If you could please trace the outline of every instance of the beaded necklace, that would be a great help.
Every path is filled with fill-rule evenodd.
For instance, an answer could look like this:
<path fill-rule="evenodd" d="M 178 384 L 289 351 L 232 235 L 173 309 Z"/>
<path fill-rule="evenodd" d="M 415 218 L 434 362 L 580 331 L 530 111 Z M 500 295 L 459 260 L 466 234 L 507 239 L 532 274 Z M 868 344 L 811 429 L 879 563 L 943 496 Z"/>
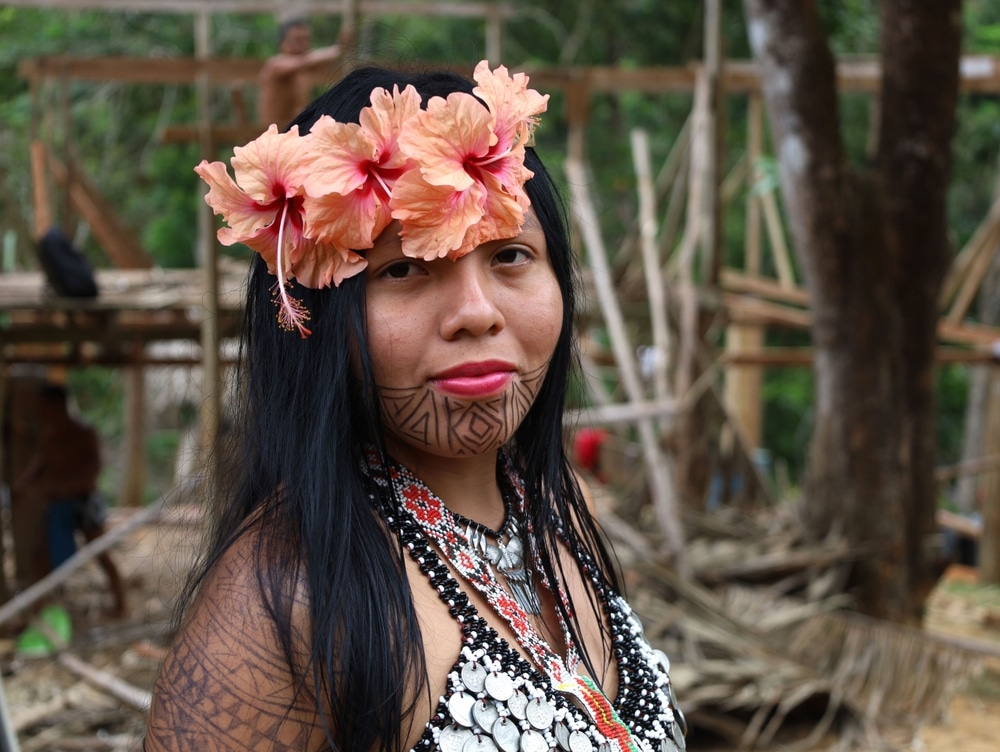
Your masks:
<path fill-rule="evenodd" d="M 528 653 L 534 662 L 548 677 L 555 690 L 573 696 L 588 712 L 594 725 L 605 738 L 610 750 L 618 752 L 640 752 L 640 747 L 612 704 L 592 679 L 578 674 L 579 654 L 566 625 L 560 616 L 560 623 L 566 647 L 566 659 L 555 652 L 534 626 L 522 606 L 502 587 L 486 561 L 478 555 L 466 537 L 456 528 L 453 517 L 442 501 L 421 481 L 405 468 L 394 463 L 388 469 L 396 495 L 402 502 L 402 507 L 439 548 L 448 562 L 486 598 L 495 612 L 509 624 L 518 642 Z M 519 512 L 524 513 L 524 490 L 520 480 L 508 472 L 508 477 L 517 497 Z M 564 605 L 568 605 L 565 594 L 560 592 Z M 532 545 L 531 554 L 538 554 Z"/>

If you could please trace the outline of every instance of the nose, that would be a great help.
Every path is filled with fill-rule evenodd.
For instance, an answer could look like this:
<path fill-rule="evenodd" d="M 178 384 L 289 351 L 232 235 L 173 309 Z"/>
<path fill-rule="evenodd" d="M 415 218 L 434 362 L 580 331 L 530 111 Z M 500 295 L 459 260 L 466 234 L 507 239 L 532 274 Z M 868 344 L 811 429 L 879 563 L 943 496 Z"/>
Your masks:
<path fill-rule="evenodd" d="M 441 303 L 443 310 L 441 321 L 441 334 L 447 341 L 463 336 L 480 336 L 500 332 L 505 326 L 504 316 L 498 303 L 496 287 L 487 270 L 476 263 L 475 253 L 448 263 L 454 265 L 441 292 Z"/>

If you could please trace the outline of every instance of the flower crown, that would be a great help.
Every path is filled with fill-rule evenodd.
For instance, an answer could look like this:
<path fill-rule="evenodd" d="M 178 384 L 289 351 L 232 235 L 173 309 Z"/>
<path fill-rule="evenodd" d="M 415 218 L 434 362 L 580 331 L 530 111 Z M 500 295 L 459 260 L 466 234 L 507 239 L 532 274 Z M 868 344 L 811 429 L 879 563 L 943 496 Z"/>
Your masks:
<path fill-rule="evenodd" d="M 372 90 L 370 106 L 361 110 L 358 123 L 340 123 L 323 114 L 306 135 L 299 137 L 297 125 L 281 134 L 273 124 L 257 139 L 234 149 L 232 180 L 224 163 L 202 161 L 194 170 L 211 187 L 204 199 L 228 224 L 217 232 L 222 245 L 242 243 L 259 253 L 277 279 L 274 292 L 280 326 L 308 337 L 309 311 L 288 293 L 288 281 L 294 278 L 303 286 L 317 290 L 360 273 L 368 263 L 357 251 L 372 247 L 377 236 L 394 220 L 400 221 L 402 253 L 418 259 L 459 258 L 486 241 L 517 236 L 530 203 L 523 186 L 533 173 L 524 166 L 524 156 L 539 114 L 546 109 L 548 96 L 527 88 L 528 77 L 521 72 L 511 77 L 503 65 L 491 72 L 485 60 L 476 65 L 474 96 L 461 91 L 430 99 L 425 110 L 415 87 Z"/>

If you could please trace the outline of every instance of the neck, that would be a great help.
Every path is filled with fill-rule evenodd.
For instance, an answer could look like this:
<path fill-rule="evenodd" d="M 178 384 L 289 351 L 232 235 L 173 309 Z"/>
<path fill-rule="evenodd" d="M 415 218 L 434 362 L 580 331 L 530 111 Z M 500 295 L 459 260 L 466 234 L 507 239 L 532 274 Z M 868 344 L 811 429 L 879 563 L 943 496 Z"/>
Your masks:
<path fill-rule="evenodd" d="M 415 452 L 395 442 L 390 442 L 388 449 L 391 456 L 421 479 L 443 502 L 448 509 L 494 530 L 499 529 L 504 520 L 505 514 L 503 499 L 496 480 L 497 451 L 493 451 L 477 456 L 457 458 L 443 457 Z"/>

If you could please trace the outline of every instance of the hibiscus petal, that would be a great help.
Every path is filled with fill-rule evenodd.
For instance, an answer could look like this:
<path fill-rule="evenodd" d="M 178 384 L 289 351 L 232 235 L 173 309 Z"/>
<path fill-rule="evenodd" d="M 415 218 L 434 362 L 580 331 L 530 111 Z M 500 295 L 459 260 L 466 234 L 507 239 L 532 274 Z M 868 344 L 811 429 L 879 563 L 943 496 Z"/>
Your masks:
<path fill-rule="evenodd" d="M 401 93 L 395 85 L 391 95 L 383 88 L 374 89 L 371 96 L 371 106 L 362 110 L 359 116 L 360 126 L 376 145 L 376 160 L 381 171 L 388 171 L 400 169 L 406 166 L 408 159 L 398 146 L 398 139 L 405 123 L 420 112 L 421 97 L 412 85 L 408 85 Z"/>
<path fill-rule="evenodd" d="M 473 75 L 479 85 L 473 91 L 485 102 L 495 118 L 494 131 L 498 138 L 497 149 L 504 152 L 517 144 L 524 144 L 528 139 L 535 117 L 547 109 L 548 95 L 542 95 L 535 90 L 527 88 L 529 78 L 523 73 L 518 73 L 511 77 L 505 66 L 499 66 L 493 73 L 489 69 L 488 61 L 483 60 L 477 66 Z"/>
<path fill-rule="evenodd" d="M 316 289 L 328 287 L 332 284 L 338 287 L 344 279 L 357 275 L 367 267 L 367 260 L 355 252 L 340 253 L 322 244 L 314 244 L 305 250 L 300 260 L 292 267 L 291 274 L 305 287 Z"/>
<path fill-rule="evenodd" d="M 301 195 L 303 179 L 310 173 L 308 160 L 303 158 L 309 142 L 308 137 L 299 137 L 297 126 L 293 126 L 288 132 L 281 133 L 273 123 L 265 133 L 244 146 L 235 148 L 232 164 L 237 184 L 252 198 L 262 203 L 266 203 L 282 198 Z"/>
<path fill-rule="evenodd" d="M 463 240 L 463 247 L 471 246 L 470 250 L 484 243 L 494 240 L 514 237 L 518 235 L 524 222 L 524 215 L 530 204 L 522 189 L 518 191 L 519 195 L 510 193 L 491 175 L 486 175 L 484 184 L 485 206 L 482 219 L 469 227 Z"/>
<path fill-rule="evenodd" d="M 476 247 L 464 242 L 468 229 L 482 219 L 486 198 L 482 185 L 473 181 L 467 190 L 457 191 L 449 186 L 435 186 L 424 181 L 417 170 L 410 170 L 398 180 L 393 193 L 393 218 L 401 221 L 402 252 L 409 257 L 430 260 L 447 256 L 458 258 Z"/>
<path fill-rule="evenodd" d="M 254 235 L 261 227 L 265 227 L 273 222 L 277 213 L 277 207 L 273 205 L 262 205 L 244 193 L 229 175 L 225 164 L 221 162 L 208 162 L 204 160 L 193 169 L 209 186 L 210 190 L 205 196 L 205 201 L 230 226 L 219 229 L 218 240 L 225 245 L 232 245 Z"/>
<path fill-rule="evenodd" d="M 368 179 L 371 165 L 376 157 L 376 144 L 356 123 L 340 123 L 324 115 L 314 125 L 310 133 L 312 137 L 303 160 L 309 167 L 303 179 L 306 194 L 315 197 L 330 193 L 348 194 L 364 185 Z"/>
<path fill-rule="evenodd" d="M 431 98 L 426 109 L 408 122 L 400 135 L 399 144 L 404 153 L 418 164 L 424 179 L 432 185 L 449 186 L 460 191 L 469 188 L 474 181 L 466 169 L 466 163 L 471 159 L 486 156 L 495 140 L 491 130 L 492 116 L 479 101 L 465 93 L 452 93 L 446 100 L 439 97 Z"/>
<path fill-rule="evenodd" d="M 328 244 L 342 251 L 370 248 L 375 238 L 391 220 L 389 207 L 381 202 L 372 190 L 357 190 L 345 196 L 335 193 L 317 197 L 307 196 L 304 202 L 304 235 Z"/>

